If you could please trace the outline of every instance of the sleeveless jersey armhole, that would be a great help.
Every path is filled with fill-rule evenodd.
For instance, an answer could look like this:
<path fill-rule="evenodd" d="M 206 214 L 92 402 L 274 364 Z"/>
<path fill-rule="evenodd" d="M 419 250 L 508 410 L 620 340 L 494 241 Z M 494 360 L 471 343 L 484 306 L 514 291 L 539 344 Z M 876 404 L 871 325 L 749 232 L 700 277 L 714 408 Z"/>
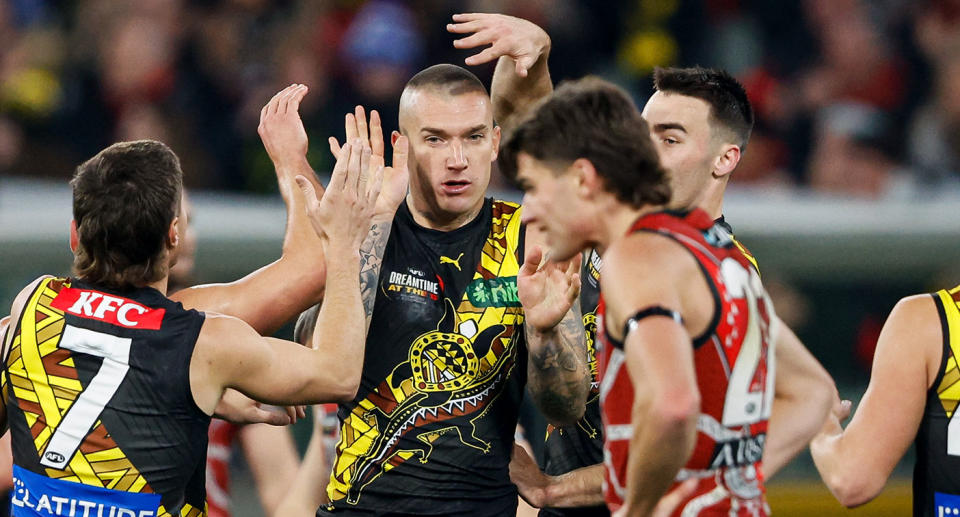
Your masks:
<path fill-rule="evenodd" d="M 193 394 L 190 373 L 190 368 L 196 346 L 199 340 L 200 334 L 202 327 L 206 320 L 204 311 L 194 311 L 200 316 L 194 319 L 195 322 L 189 331 L 194 336 L 193 345 L 189 350 L 189 354 L 184 354 L 184 358 L 181 367 L 187 382 L 181 384 L 185 385 L 183 396 L 189 408 L 202 418 L 213 418 L 213 415 L 208 415 L 200 408 L 195 399 Z"/>
<path fill-rule="evenodd" d="M 692 250 L 671 233 L 653 229 L 642 228 L 635 231 L 653 233 L 664 236 L 673 240 L 683 248 L 688 253 L 692 255 L 706 282 L 710 289 L 714 303 L 713 315 L 705 330 L 699 335 L 691 340 L 694 350 L 698 349 L 709 340 L 711 336 L 715 333 L 720 321 L 721 306 L 722 306 L 718 288 L 712 280 L 709 272 L 701 261 Z"/>
<path fill-rule="evenodd" d="M 949 323 L 943 302 L 938 292 L 930 294 L 934 300 L 937 310 L 942 332 L 941 351 L 941 358 L 937 375 L 931 384 L 928 388 L 927 392 L 936 391 L 941 384 L 946 371 L 947 362 L 950 354 L 950 332 Z"/>

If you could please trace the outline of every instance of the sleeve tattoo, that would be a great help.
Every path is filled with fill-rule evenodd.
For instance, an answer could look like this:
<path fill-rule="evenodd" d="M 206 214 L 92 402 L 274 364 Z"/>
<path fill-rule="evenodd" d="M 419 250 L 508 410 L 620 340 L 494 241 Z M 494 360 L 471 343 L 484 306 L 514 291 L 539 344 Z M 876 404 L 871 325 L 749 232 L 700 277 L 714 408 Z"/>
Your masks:
<path fill-rule="evenodd" d="M 576 300 L 572 309 L 555 329 L 545 333 L 541 333 L 527 327 L 526 332 L 530 354 L 530 359 L 528 367 L 528 384 L 531 395 L 545 416 L 558 422 L 571 423 L 579 419 L 584 409 L 589 388 L 589 372 L 586 362 L 586 346 L 585 333 L 580 314 L 579 300 Z"/>
<path fill-rule="evenodd" d="M 368 330 L 371 321 L 377 294 L 378 281 L 383 261 L 386 246 L 392 227 L 392 220 L 374 224 L 360 247 L 360 285 L 362 300 L 366 317 L 366 325 Z"/>
<path fill-rule="evenodd" d="M 387 240 L 391 231 L 392 222 L 388 221 L 374 224 L 361 246 L 360 253 L 360 281 L 361 297 L 366 317 L 366 328 L 369 329 L 377 292 L 378 279 L 381 268 Z M 309 346 L 312 339 L 313 332 L 322 302 L 301 313 L 296 323 L 294 331 L 294 341 Z"/>

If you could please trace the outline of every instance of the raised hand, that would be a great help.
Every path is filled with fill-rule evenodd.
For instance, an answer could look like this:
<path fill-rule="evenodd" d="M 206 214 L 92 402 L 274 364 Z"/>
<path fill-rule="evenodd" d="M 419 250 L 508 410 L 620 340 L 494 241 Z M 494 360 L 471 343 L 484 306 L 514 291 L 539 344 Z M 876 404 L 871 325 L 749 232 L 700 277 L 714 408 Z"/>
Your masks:
<path fill-rule="evenodd" d="M 308 147 L 308 138 L 298 112 L 300 103 L 308 91 L 308 87 L 301 84 L 293 84 L 276 94 L 261 110 L 258 133 L 270 158 L 276 167 L 293 164 L 305 159 Z"/>
<path fill-rule="evenodd" d="M 354 112 L 345 116 L 345 133 L 347 142 L 359 139 L 362 146 L 369 148 L 371 153 L 371 167 L 384 166 L 382 189 L 375 208 L 375 218 L 382 216 L 392 217 L 396 210 L 407 194 L 409 179 L 407 164 L 408 148 L 408 139 L 398 133 L 394 134 L 392 166 L 385 166 L 385 149 L 380 115 L 375 109 L 371 111 L 368 123 L 364 107 L 357 105 Z M 331 152 L 336 159 L 343 149 L 335 137 L 329 137 L 328 141 Z"/>
<path fill-rule="evenodd" d="M 328 186 L 322 198 L 318 200 L 313 186 L 304 176 L 297 176 L 296 180 L 307 201 L 307 211 L 314 229 L 324 243 L 324 247 L 329 256 L 331 251 L 358 253 L 361 243 L 369 232 L 376 202 L 380 194 L 384 168 L 382 164 L 374 168 L 372 161 L 370 148 L 362 145 L 360 139 L 356 139 L 344 145 L 341 149 Z"/>
<path fill-rule="evenodd" d="M 517 276 L 518 295 L 524 310 L 526 324 L 540 331 L 547 331 L 557 326 L 570 309 L 580 292 L 580 270 L 581 260 L 579 254 L 567 262 L 552 262 L 547 259 L 539 246 L 533 245 L 528 249 L 522 266 Z"/>
<path fill-rule="evenodd" d="M 478 53 L 466 58 L 465 63 L 471 66 L 479 65 L 506 56 L 514 59 L 516 74 L 521 77 L 527 77 L 528 72 L 542 55 L 549 53 L 551 42 L 546 32 L 535 24 L 523 19 L 500 14 L 481 13 L 453 14 L 454 23 L 447 24 L 447 30 L 452 33 L 472 35 L 454 41 L 454 46 L 459 49 L 470 49 L 490 45 Z"/>

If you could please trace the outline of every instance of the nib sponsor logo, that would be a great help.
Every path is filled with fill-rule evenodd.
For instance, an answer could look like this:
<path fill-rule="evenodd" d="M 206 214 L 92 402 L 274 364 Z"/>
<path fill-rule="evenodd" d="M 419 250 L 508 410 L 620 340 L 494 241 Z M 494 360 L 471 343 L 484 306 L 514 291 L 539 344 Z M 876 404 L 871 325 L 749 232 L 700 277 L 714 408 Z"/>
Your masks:
<path fill-rule="evenodd" d="M 516 276 L 487 279 L 477 279 L 471 282 L 467 288 L 466 294 L 471 303 L 476 307 L 518 307 L 521 305 L 519 299 L 516 281 Z"/>

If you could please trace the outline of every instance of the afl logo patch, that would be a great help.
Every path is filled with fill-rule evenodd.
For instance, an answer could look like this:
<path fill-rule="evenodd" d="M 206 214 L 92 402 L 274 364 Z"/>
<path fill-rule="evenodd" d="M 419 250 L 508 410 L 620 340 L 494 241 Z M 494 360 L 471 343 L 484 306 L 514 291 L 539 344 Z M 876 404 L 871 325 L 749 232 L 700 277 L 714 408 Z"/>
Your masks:
<path fill-rule="evenodd" d="M 44 454 L 44 458 L 54 463 L 60 463 L 64 462 L 65 458 L 62 454 L 55 452 L 51 451 Z"/>

